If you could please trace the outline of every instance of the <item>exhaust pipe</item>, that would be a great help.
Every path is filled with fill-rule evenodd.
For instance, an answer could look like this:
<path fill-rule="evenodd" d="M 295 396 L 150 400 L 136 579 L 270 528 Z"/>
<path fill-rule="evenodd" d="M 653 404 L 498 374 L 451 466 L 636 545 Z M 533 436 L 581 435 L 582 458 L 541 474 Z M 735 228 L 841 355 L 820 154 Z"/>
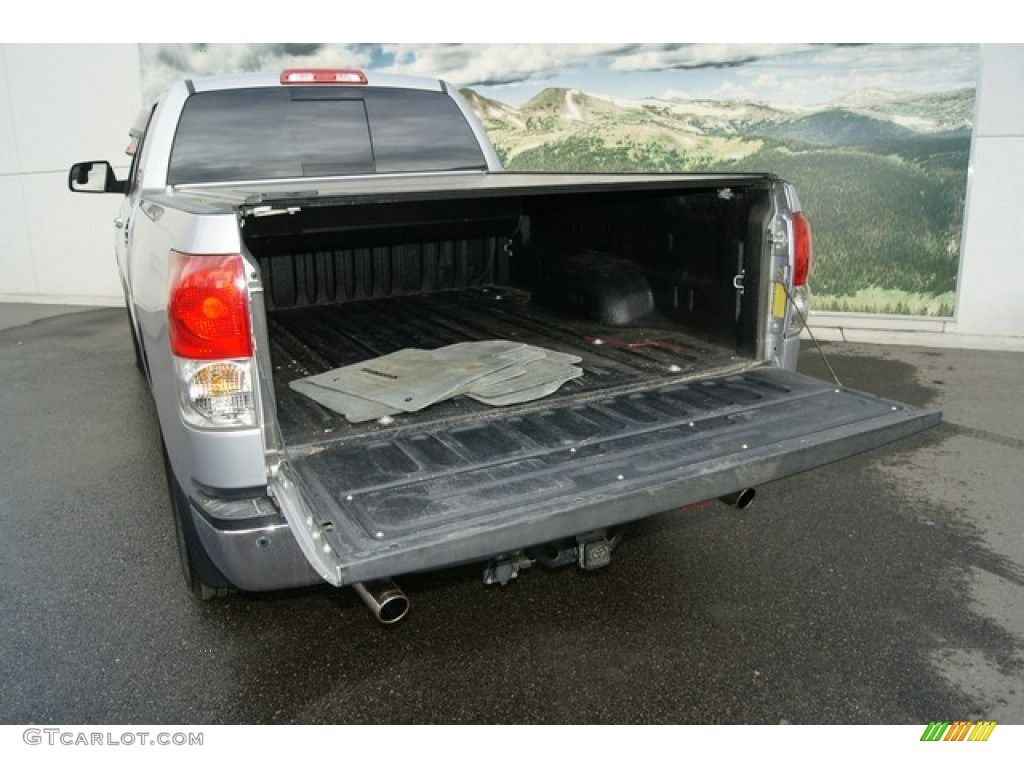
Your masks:
<path fill-rule="evenodd" d="M 382 579 L 353 584 L 353 588 L 369 608 L 379 622 L 388 625 L 396 623 L 406 616 L 409 609 L 409 600 L 402 590 L 390 579 Z"/>
<path fill-rule="evenodd" d="M 719 498 L 720 501 L 741 510 L 748 508 L 753 502 L 756 492 L 754 488 L 746 488 L 736 492 Z"/>

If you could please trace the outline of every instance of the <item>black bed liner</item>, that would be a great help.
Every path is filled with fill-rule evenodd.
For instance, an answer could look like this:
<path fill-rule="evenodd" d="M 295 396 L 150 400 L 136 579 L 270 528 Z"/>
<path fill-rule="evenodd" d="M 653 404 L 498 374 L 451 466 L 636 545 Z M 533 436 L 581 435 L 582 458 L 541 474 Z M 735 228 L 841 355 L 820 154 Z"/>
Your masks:
<path fill-rule="evenodd" d="M 377 423 L 354 425 L 288 387 L 289 381 L 411 347 L 433 349 L 458 342 L 508 339 L 581 356 L 585 374 L 542 402 L 527 404 L 526 409 L 574 402 L 596 392 L 634 386 L 646 387 L 721 370 L 737 369 L 747 364 L 725 348 L 701 341 L 667 324 L 609 329 L 594 323 L 576 322 L 531 304 L 527 293 L 506 288 L 479 288 L 417 296 L 409 296 L 269 312 L 269 331 L 279 420 L 285 445 L 296 447 L 381 431 Z M 508 409 L 494 409 L 464 397 L 451 402 L 435 404 L 424 412 L 396 417 L 398 427 L 457 419 L 471 421 L 509 413 Z M 649 346 L 629 348 L 621 345 L 653 343 Z"/>
<path fill-rule="evenodd" d="M 655 339 L 679 348 L 624 348 L 587 342 L 594 328 L 556 321 L 510 293 L 498 299 L 493 289 L 271 313 L 279 404 L 288 457 L 271 487 L 308 559 L 328 582 L 339 585 L 481 559 L 592 530 L 610 527 L 804 471 L 901 438 L 935 424 L 940 416 L 787 371 L 735 359 L 728 351 L 660 329 L 615 329 L 613 339 Z M 488 408 L 460 397 L 385 425 L 352 425 L 287 389 L 287 380 L 407 346 L 431 347 L 484 337 L 515 338 L 583 356 L 586 374 L 547 399 L 509 408 Z"/>

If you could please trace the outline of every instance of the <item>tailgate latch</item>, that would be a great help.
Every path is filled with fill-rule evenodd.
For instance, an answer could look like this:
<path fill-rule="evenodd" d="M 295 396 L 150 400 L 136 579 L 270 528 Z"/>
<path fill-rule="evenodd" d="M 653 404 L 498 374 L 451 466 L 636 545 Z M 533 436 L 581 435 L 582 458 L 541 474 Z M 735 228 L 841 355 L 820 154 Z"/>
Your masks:
<path fill-rule="evenodd" d="M 745 270 L 734 276 L 732 283 L 733 287 L 741 294 L 743 294 L 744 288 L 744 284 Z"/>

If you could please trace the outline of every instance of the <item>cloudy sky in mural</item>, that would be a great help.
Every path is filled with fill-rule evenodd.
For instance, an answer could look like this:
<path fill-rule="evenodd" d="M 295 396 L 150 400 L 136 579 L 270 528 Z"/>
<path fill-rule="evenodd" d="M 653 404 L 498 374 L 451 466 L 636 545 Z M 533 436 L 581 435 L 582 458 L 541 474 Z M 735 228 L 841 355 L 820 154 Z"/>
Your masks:
<path fill-rule="evenodd" d="M 973 45 L 929 44 L 815 45 L 807 44 L 222 44 L 147 44 L 142 46 L 146 96 L 155 98 L 173 80 L 185 74 L 196 75 L 242 71 L 279 70 L 289 66 L 349 66 L 400 73 L 438 76 L 458 85 L 472 87 L 491 97 L 517 105 L 548 85 L 571 87 L 621 98 L 741 99 L 783 104 L 810 105 L 836 100 L 837 95 L 876 90 L 923 93 L 973 87 L 976 79 L 977 48 Z"/>

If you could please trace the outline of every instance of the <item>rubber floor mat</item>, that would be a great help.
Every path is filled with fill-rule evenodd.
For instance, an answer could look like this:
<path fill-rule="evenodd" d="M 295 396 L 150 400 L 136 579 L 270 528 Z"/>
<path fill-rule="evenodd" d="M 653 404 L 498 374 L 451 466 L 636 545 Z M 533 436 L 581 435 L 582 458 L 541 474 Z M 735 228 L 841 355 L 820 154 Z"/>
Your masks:
<path fill-rule="evenodd" d="M 400 409 L 393 408 L 382 403 L 369 400 L 344 392 L 319 385 L 308 379 L 303 379 L 290 382 L 291 388 L 332 411 L 343 414 L 349 422 L 356 424 L 375 420 L 400 413 Z"/>
<path fill-rule="evenodd" d="M 480 342 L 464 342 L 433 350 L 410 348 L 289 383 L 290 387 L 333 411 L 343 414 L 353 424 L 405 412 L 417 412 L 435 403 L 464 394 L 490 405 L 507 405 L 536 399 L 555 392 L 566 382 L 583 375 L 583 371 L 573 364 L 580 362 L 580 357 L 507 340 L 493 340 Z"/>

